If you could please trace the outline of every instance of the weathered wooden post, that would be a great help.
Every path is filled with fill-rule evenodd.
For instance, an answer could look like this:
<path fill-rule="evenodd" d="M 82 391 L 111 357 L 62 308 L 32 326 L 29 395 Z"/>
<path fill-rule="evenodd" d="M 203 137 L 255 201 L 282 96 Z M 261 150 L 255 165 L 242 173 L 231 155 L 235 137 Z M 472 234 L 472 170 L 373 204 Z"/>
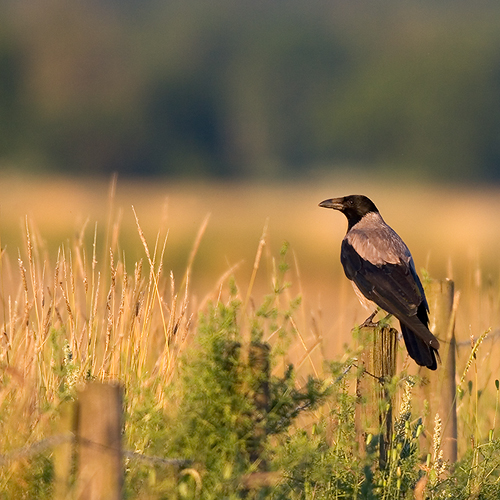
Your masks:
<path fill-rule="evenodd" d="M 70 440 L 54 447 L 54 500 L 65 500 L 70 498 L 71 486 L 71 477 L 74 461 L 74 440 Z M 76 429 L 77 407 L 76 402 L 72 401 L 67 401 L 61 404 L 60 419 L 58 423 L 58 432 L 66 434 L 74 433 Z"/>
<path fill-rule="evenodd" d="M 439 339 L 441 346 L 439 351 L 442 362 L 434 373 L 427 370 L 423 374 L 430 382 L 424 386 L 425 396 L 429 403 L 430 409 L 429 418 L 433 421 L 437 412 L 442 420 L 442 433 L 441 446 L 444 460 L 453 463 L 457 461 L 457 429 L 455 363 L 456 353 L 456 343 L 454 329 L 455 320 L 454 293 L 454 281 L 446 279 L 447 280 L 433 280 L 426 285 L 426 295 L 428 300 L 430 312 L 430 328 L 434 335 Z M 433 424 L 426 427 L 432 430 Z"/>
<path fill-rule="evenodd" d="M 77 482 L 77 499 L 82 500 L 119 500 L 122 496 L 123 472 L 121 445 L 122 419 L 122 395 L 121 386 L 96 382 L 92 382 L 79 392 L 78 399 L 78 418 L 77 435 L 78 459 Z"/>
<path fill-rule="evenodd" d="M 395 375 L 396 369 L 397 331 L 387 326 L 374 326 L 359 329 L 359 341 L 363 348 L 358 365 L 359 371 L 356 387 L 357 402 L 355 417 L 356 431 L 361 452 L 365 450 L 367 436 L 371 434 L 378 442 L 380 467 L 384 467 L 387 460 L 387 454 L 392 436 L 393 421 L 392 408 L 392 398 L 387 389 L 387 385 Z"/>

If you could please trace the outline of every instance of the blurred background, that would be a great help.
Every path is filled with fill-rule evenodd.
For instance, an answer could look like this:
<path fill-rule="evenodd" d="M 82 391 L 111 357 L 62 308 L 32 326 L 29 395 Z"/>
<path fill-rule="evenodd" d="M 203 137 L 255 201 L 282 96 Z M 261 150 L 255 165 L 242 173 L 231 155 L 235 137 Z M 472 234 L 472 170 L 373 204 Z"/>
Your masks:
<path fill-rule="evenodd" d="M 2 0 L 0 22 L 0 154 L 2 169 L 100 175 L 155 176 L 209 178 L 282 179 L 342 170 L 364 170 L 372 175 L 403 175 L 415 179 L 471 181 L 500 180 L 500 6 L 497 1 L 433 0 L 410 1 L 276 0 L 110 0 L 25 2 Z"/>
<path fill-rule="evenodd" d="M 203 295 L 228 268 L 237 265 L 246 284 L 262 230 L 268 219 L 268 249 L 262 265 L 272 269 L 274 256 L 285 239 L 291 243 L 296 285 L 307 291 L 311 308 L 328 310 L 327 330 L 348 329 L 365 314 L 357 305 L 348 306 L 355 298 L 339 265 L 340 242 L 346 228 L 342 215 L 316 207 L 323 199 L 357 192 L 369 195 L 413 251 L 418 270 L 425 268 L 436 278 L 452 277 L 471 299 L 463 302 L 463 338 L 497 321 L 500 230 L 500 3 L 495 0 L 381 0 L 377 2 L 358 0 L 138 0 L 36 1 L 0 0 L 0 232 L 3 246 L 14 260 L 24 244 L 25 215 L 34 227 L 39 243 L 53 262 L 60 244 L 83 235 L 91 248 L 95 230 L 103 253 L 110 224 L 120 228 L 118 251 L 125 251 L 131 265 L 144 254 L 130 206 L 135 207 L 147 239 L 153 247 L 159 227 L 169 231 L 166 259 L 168 268 L 181 275 L 204 218 L 211 215 L 194 264 L 193 289 Z M 119 181 L 110 198 L 110 180 L 115 173 Z M 476 298 L 488 286 L 488 300 Z M 475 311 L 473 323 L 466 309 Z"/>

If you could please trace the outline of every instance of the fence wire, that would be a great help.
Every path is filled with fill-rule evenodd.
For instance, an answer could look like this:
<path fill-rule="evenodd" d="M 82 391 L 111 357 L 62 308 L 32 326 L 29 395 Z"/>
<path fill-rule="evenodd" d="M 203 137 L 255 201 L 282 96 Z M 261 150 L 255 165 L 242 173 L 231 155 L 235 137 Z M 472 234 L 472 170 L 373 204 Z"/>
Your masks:
<path fill-rule="evenodd" d="M 10 452 L 6 454 L 0 454 L 0 466 L 4 466 L 16 461 L 32 457 L 41 453 L 50 448 L 75 440 L 75 437 L 73 433 L 66 433 L 49 437 L 42 440 Z"/>
<path fill-rule="evenodd" d="M 70 442 L 76 443 L 77 439 L 74 433 L 68 432 L 69 433 L 60 434 L 52 436 L 23 447 L 17 449 L 5 454 L 0 454 L 0 467 L 8 465 L 13 462 L 33 457 L 42 453 L 48 449 Z M 181 468 L 187 467 L 192 464 L 191 460 L 179 458 L 168 458 L 153 456 L 149 456 L 136 451 L 122 450 L 121 453 L 124 458 L 131 460 L 136 460 L 153 465 L 175 466 Z M 102 444 L 92 442 L 86 439 L 84 441 L 84 445 L 94 445 L 102 449 Z"/>

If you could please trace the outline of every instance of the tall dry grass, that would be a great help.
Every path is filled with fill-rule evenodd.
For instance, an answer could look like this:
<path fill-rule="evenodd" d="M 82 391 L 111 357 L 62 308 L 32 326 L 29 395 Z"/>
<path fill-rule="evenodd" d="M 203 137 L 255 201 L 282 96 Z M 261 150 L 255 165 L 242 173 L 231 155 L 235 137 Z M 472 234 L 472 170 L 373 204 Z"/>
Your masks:
<path fill-rule="evenodd" d="M 50 428 L 62 402 L 74 396 L 76 388 L 88 380 L 113 380 L 137 389 L 129 393 L 128 405 L 134 405 L 132 398 L 140 395 L 140 388 L 153 385 L 159 388 L 168 385 L 176 369 L 176 361 L 194 330 L 194 321 L 197 311 L 190 304 L 190 276 L 194 257 L 206 225 L 202 226 L 193 246 L 191 258 L 182 276 L 177 280 L 165 266 L 164 257 L 168 232 L 160 228 L 152 244 L 146 241 L 139 216 L 133 211 L 137 228 L 138 242 L 142 246 L 144 257 L 132 263 L 127 263 L 125 253 L 119 249 L 119 223 L 110 219 L 105 235 L 105 243 L 99 241 L 97 227 L 86 223 L 71 240 L 59 246 L 55 259 L 50 256 L 33 222 L 26 216 L 23 234 L 24 246 L 14 258 L 5 249 L 1 256 L 1 335 L 0 370 L 2 381 L 0 392 L 0 427 L 2 453 L 35 441 L 55 430 Z M 108 206 L 113 204 L 114 188 L 112 184 Z M 164 404 L 162 391 L 158 390 L 158 404 Z M 10 480 L 8 474 L 1 476 L 3 481 Z"/>

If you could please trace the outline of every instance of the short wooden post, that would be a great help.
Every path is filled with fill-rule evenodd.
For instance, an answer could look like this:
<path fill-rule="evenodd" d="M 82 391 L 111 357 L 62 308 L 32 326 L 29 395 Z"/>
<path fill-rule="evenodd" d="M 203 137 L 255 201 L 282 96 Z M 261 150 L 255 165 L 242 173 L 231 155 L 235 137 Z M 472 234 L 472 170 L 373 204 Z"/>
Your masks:
<path fill-rule="evenodd" d="M 454 329 L 455 318 L 454 309 L 454 283 L 450 280 L 432 280 L 426 287 L 426 295 L 428 300 L 430 312 L 430 329 L 439 340 L 441 345 L 439 352 L 442 362 L 434 373 L 428 370 L 420 373 L 430 380 L 424 387 L 425 396 L 429 403 L 430 409 L 429 416 L 431 420 L 427 425 L 428 430 L 432 433 L 435 416 L 438 412 L 442 422 L 442 436 L 441 445 L 444 460 L 453 463 L 457 461 L 457 430 L 455 365 L 456 353 L 456 343 Z"/>
<path fill-rule="evenodd" d="M 122 417 L 122 394 L 120 386 L 104 383 L 94 382 L 87 385 L 78 395 L 78 421 L 77 434 L 78 456 L 77 485 L 77 499 L 82 500 L 118 500 L 122 497 L 123 469 L 121 447 Z"/>
<path fill-rule="evenodd" d="M 70 498 L 71 486 L 71 477 L 74 461 L 74 442 L 69 440 L 54 448 L 54 500 L 65 500 Z M 73 401 L 67 401 L 61 404 L 60 413 L 60 418 L 58 424 L 58 433 L 69 434 L 75 432 L 76 428 L 76 418 L 77 404 Z"/>
<path fill-rule="evenodd" d="M 359 341 L 364 348 L 360 356 L 359 371 L 356 388 L 357 400 L 355 419 L 356 431 L 361 452 L 365 450 L 367 436 L 371 434 L 377 442 L 379 450 L 379 462 L 381 467 L 385 467 L 393 429 L 392 398 L 387 389 L 386 383 L 390 382 L 396 371 L 397 331 L 387 326 L 381 327 L 366 327 L 359 330 Z"/>

